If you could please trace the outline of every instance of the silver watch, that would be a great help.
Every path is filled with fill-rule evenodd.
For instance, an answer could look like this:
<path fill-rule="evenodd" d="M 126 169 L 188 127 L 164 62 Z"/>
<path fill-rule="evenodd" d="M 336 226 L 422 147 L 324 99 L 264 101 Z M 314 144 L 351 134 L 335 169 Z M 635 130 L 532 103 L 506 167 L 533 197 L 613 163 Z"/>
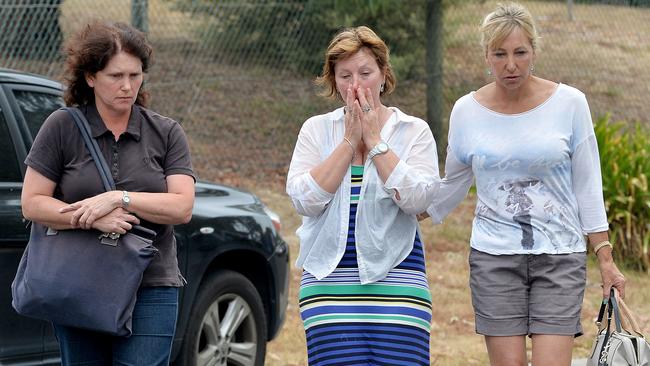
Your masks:
<path fill-rule="evenodd" d="M 387 153 L 389 149 L 389 147 L 387 143 L 383 141 L 381 141 L 371 149 L 368 154 L 368 159 L 373 159 L 375 156 Z"/>
<path fill-rule="evenodd" d="M 122 201 L 122 206 L 124 209 L 128 208 L 128 207 L 130 203 L 130 198 L 127 191 L 123 189 L 122 194 L 123 192 Z"/>

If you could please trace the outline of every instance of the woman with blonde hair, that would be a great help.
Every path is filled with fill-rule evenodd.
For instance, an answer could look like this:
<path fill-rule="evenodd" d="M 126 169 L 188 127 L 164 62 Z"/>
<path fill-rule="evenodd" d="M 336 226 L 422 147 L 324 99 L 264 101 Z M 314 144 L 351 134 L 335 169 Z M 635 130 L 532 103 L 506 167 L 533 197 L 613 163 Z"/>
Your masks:
<path fill-rule="evenodd" d="M 475 178 L 478 198 L 470 243 L 470 283 L 477 333 L 484 335 L 491 364 L 502 366 L 527 366 L 526 335 L 532 338 L 532 366 L 570 365 L 574 337 L 581 334 L 580 314 L 586 280 L 586 235 L 598 259 L 605 299 L 613 286 L 624 296 L 625 279 L 612 260 L 612 247 L 608 239 L 608 224 L 604 207 L 598 149 L 586 96 L 575 88 L 538 77 L 533 74 L 538 48 L 538 36 L 532 16 L 523 6 L 515 3 L 498 4 L 496 10 L 486 16 L 481 28 L 483 50 L 488 73 L 494 80 L 481 88 L 462 97 L 456 102 L 451 113 L 445 175 L 438 194 L 427 213 L 438 223 L 463 200 Z"/>
<path fill-rule="evenodd" d="M 310 365 L 381 365 L 429 365 L 429 334 L 431 318 L 431 300 L 426 277 L 423 247 L 419 238 L 416 214 L 423 211 L 431 203 L 439 182 L 435 142 L 428 125 L 422 120 L 382 103 L 381 97 L 393 91 L 395 84 L 387 46 L 371 29 L 362 26 L 343 30 L 334 37 L 327 49 L 323 71 L 317 82 L 324 87 L 326 96 L 337 96 L 345 105 L 329 113 L 309 118 L 302 126 L 291 162 L 287 182 L 287 192 L 304 222 L 297 232 L 300 239 L 300 252 L 297 263 L 303 270 L 299 296 L 301 317 L 304 323 Z"/>

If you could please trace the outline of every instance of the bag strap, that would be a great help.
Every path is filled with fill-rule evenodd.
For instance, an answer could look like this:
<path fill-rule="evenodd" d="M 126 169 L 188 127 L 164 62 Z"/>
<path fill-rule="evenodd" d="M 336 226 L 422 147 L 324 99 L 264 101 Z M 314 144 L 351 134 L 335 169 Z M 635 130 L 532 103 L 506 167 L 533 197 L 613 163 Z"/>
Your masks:
<path fill-rule="evenodd" d="M 614 319 L 615 327 L 617 333 L 621 333 L 622 326 L 621 325 L 621 316 L 618 303 L 616 290 L 612 287 L 610 291 L 610 295 L 608 300 L 603 302 L 601 305 L 596 323 L 599 327 L 599 333 L 604 331 L 604 338 L 600 349 L 598 353 L 598 366 L 609 366 L 607 361 L 609 350 L 609 344 L 611 335 L 613 331 L 611 328 L 612 318 Z M 605 308 L 607 311 L 607 324 L 606 329 L 600 329 L 605 311 Z"/>
<path fill-rule="evenodd" d="M 607 360 L 608 356 L 611 331 L 610 332 L 611 326 L 612 308 L 613 307 L 609 306 L 610 302 L 609 300 L 601 305 L 601 309 L 606 306 L 608 315 L 607 321 L 607 325 L 606 330 L 604 334 L 604 338 L 599 351 L 598 352 L 598 366 L 609 366 Z M 599 319 L 602 321 L 601 313 L 599 313 Z"/>
<path fill-rule="evenodd" d="M 100 174 L 105 190 L 110 191 L 115 190 L 115 184 L 110 173 L 110 170 L 96 141 L 92 136 L 89 125 L 87 120 L 79 108 L 73 107 L 63 107 L 62 109 L 68 112 L 72 117 L 75 123 L 79 129 L 84 140 L 86 146 Z"/>
<path fill-rule="evenodd" d="M 618 298 L 618 305 L 620 312 L 622 327 L 625 331 L 631 335 L 636 335 L 645 338 L 643 334 L 634 314 L 633 313 L 622 299 Z"/>
<path fill-rule="evenodd" d="M 610 325 L 609 327 L 612 317 L 612 313 L 614 316 L 615 326 L 617 332 L 621 332 L 622 327 L 621 322 L 621 316 L 616 295 L 616 291 L 613 287 L 610 292 L 609 300 L 603 301 L 601 305 L 596 323 L 601 331 L 604 329 L 601 327 L 604 315 L 606 309 L 608 314 L 607 323 L 608 321 L 607 327 L 609 333 Z"/>

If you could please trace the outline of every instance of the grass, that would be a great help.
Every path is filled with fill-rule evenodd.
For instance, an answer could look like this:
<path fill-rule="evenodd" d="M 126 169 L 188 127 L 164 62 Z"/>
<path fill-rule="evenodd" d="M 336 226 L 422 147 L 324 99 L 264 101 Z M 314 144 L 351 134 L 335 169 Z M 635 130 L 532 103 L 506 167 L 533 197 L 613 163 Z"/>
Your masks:
<path fill-rule="evenodd" d="M 427 272 L 434 301 L 431 334 L 431 365 L 450 366 L 487 365 L 488 361 L 482 337 L 475 334 L 473 313 L 469 291 L 467 258 L 469 251 L 468 243 L 475 198 L 470 197 L 446 219 L 445 224 L 434 226 L 429 219 L 421 225 L 427 261 Z M 301 270 L 291 267 L 289 302 L 286 321 L 278 337 L 268 345 L 265 366 L 295 366 L 306 365 L 306 349 L 303 326 L 300 318 L 297 300 Z M 586 358 L 597 330 L 594 323 L 600 305 L 601 293 L 599 272 L 591 254 L 588 266 L 588 279 L 582 315 L 582 323 L 585 334 L 575 340 L 574 358 Z M 286 194 L 280 192 L 280 188 L 274 189 L 260 187 L 254 190 L 265 203 L 283 218 L 282 234 L 289 244 L 291 253 L 291 263 L 295 262 L 299 247 L 295 231 L 300 224 L 300 217 L 295 212 Z M 636 314 L 640 324 L 646 335 L 650 335 L 650 294 L 647 283 L 647 275 L 636 272 L 623 270 L 628 282 L 626 302 Z"/>

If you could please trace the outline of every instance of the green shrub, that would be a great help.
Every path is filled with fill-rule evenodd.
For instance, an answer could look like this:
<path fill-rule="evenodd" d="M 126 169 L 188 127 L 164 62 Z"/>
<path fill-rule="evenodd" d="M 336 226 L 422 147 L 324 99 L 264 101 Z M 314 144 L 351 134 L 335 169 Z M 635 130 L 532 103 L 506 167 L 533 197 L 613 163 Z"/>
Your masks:
<path fill-rule="evenodd" d="M 599 146 L 602 170 L 604 196 L 610 224 L 612 240 L 615 244 L 614 251 L 616 261 L 632 268 L 650 272 L 649 244 L 650 240 L 650 192 L 648 182 L 650 175 L 650 136 L 648 129 L 639 123 L 632 125 L 622 122 L 610 123 L 610 116 L 606 115 L 597 119 L 595 126 L 595 131 Z"/>
<path fill-rule="evenodd" d="M 200 44 L 213 53 L 214 59 L 228 63 L 276 67 L 280 62 L 283 68 L 311 77 L 321 72 L 325 51 L 332 36 L 344 27 L 366 25 L 373 29 L 387 44 L 391 51 L 391 58 L 398 80 L 417 80 L 425 77 L 424 62 L 426 0 L 253 0 L 175 0 L 175 8 L 190 13 L 194 20 L 202 19 L 194 23 L 195 32 L 201 40 Z M 443 0 L 444 7 L 465 5 L 471 0 Z M 445 25 L 445 32 L 454 33 L 456 26 Z"/>

